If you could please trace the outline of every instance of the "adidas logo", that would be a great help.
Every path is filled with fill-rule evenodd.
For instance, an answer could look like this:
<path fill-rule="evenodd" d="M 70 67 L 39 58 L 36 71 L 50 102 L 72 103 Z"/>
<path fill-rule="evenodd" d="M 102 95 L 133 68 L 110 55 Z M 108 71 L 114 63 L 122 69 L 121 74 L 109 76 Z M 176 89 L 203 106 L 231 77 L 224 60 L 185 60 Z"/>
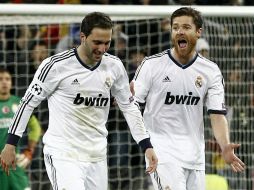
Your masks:
<path fill-rule="evenodd" d="M 78 80 L 79 79 L 76 79 L 72 81 L 71 85 L 79 85 L 80 84 Z"/>
<path fill-rule="evenodd" d="M 167 75 L 163 80 L 162 82 L 171 82 L 171 80 Z"/>

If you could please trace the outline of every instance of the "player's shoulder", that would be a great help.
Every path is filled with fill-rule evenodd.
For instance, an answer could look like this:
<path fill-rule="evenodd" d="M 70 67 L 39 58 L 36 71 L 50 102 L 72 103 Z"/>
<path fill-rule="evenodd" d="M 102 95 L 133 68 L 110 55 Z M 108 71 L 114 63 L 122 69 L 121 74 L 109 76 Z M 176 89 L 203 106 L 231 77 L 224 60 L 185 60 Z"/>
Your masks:
<path fill-rule="evenodd" d="M 56 63 L 63 63 L 65 62 L 70 58 L 74 56 L 75 56 L 75 48 L 74 48 L 67 50 L 53 55 L 49 57 L 44 60 L 43 60 L 42 64 L 44 65 L 46 64 L 50 64 L 52 65 Z"/>
<path fill-rule="evenodd" d="M 60 62 L 70 58 L 74 56 L 75 56 L 76 52 L 76 49 L 74 48 L 67 50 L 53 55 L 48 58 L 53 62 Z"/>
<path fill-rule="evenodd" d="M 108 53 L 104 53 L 102 60 L 102 64 L 106 64 L 108 66 L 112 69 L 114 68 L 115 69 L 120 69 L 124 67 L 122 62 L 120 58 L 114 55 Z"/>
<path fill-rule="evenodd" d="M 211 67 L 218 68 L 218 65 L 214 62 L 212 60 L 208 59 L 200 54 L 199 52 L 197 57 L 201 63 L 207 65 Z"/>
<path fill-rule="evenodd" d="M 166 58 L 167 59 L 169 58 L 168 54 L 168 50 L 164 50 L 166 51 L 163 51 L 159 53 L 149 56 L 146 56 L 143 60 L 140 65 L 141 67 L 145 66 L 146 67 L 150 67 L 152 70 L 153 65 L 154 66 L 158 67 L 158 64 L 162 64 L 166 62 Z"/>
<path fill-rule="evenodd" d="M 121 62 L 120 58 L 116 56 L 109 53 L 104 53 L 104 56 L 103 56 L 106 61 L 117 63 Z"/>
<path fill-rule="evenodd" d="M 205 71 L 210 72 L 208 71 L 215 73 L 221 73 L 221 71 L 218 65 L 213 61 L 202 56 L 203 55 L 198 54 L 197 59 L 198 64 L 199 62 L 200 67 L 204 68 Z"/>
<path fill-rule="evenodd" d="M 167 50 L 169 49 L 165 50 L 159 53 L 149 56 L 148 56 L 143 60 L 148 61 L 154 61 L 159 60 L 163 58 L 168 58 L 168 54 L 169 50 Z"/>
<path fill-rule="evenodd" d="M 36 72 L 35 77 L 39 80 L 43 82 L 47 77 L 48 76 L 54 77 L 59 75 L 57 74 L 60 73 L 61 73 L 61 68 L 67 68 L 69 63 L 70 63 L 70 58 L 72 61 L 72 57 L 75 57 L 75 48 L 72 48 L 72 49 L 61 52 L 44 59 L 38 68 Z M 69 71 L 65 69 L 67 73 Z M 62 66 L 65 65 L 67 66 Z"/>

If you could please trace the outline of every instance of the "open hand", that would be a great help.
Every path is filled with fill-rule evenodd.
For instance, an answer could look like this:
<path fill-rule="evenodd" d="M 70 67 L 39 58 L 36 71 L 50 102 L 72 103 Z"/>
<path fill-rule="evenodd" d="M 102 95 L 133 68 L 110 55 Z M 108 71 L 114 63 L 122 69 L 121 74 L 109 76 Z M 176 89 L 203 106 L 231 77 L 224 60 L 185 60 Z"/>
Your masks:
<path fill-rule="evenodd" d="M 146 172 L 150 174 L 151 173 L 152 173 L 156 170 L 158 162 L 158 159 L 153 149 L 154 148 L 150 148 L 146 149 L 145 155 L 148 160 L 149 164 L 148 169 L 147 167 Z"/>
<path fill-rule="evenodd" d="M 234 172 L 240 172 L 244 171 L 245 167 L 245 165 L 234 153 L 234 149 L 239 148 L 240 146 L 240 144 L 237 144 L 232 143 L 228 144 L 224 147 L 222 151 L 222 155 L 226 163 L 229 164 Z"/>
<path fill-rule="evenodd" d="M 16 154 L 15 149 L 16 147 L 14 145 L 6 144 L 3 150 L 2 151 L 0 156 L 1 166 L 4 172 L 8 175 L 9 175 L 9 170 L 11 166 L 15 171 L 16 167 Z"/>

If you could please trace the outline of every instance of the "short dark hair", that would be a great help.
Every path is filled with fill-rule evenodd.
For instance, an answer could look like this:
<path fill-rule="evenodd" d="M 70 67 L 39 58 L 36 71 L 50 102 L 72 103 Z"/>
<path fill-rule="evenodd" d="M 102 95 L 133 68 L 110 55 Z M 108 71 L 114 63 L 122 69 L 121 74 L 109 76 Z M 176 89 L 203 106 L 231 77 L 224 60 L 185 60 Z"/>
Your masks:
<path fill-rule="evenodd" d="M 171 18 L 171 26 L 172 26 L 174 18 L 182 16 L 189 16 L 193 18 L 193 21 L 197 29 L 200 28 L 202 28 L 203 22 L 203 20 L 200 12 L 190 7 L 182 7 L 178 9 L 172 13 Z"/>
<path fill-rule="evenodd" d="M 112 29 L 113 27 L 113 23 L 111 19 L 107 14 L 99 12 L 92 12 L 85 16 L 86 17 L 82 20 L 81 27 L 80 31 L 84 33 L 86 35 L 84 36 L 89 36 L 89 35 L 93 29 L 93 28 L 98 27 L 96 28 L 108 29 Z"/>
<path fill-rule="evenodd" d="M 7 73 L 11 75 L 10 71 L 6 68 L 1 66 L 0 67 L 0 73 Z"/>

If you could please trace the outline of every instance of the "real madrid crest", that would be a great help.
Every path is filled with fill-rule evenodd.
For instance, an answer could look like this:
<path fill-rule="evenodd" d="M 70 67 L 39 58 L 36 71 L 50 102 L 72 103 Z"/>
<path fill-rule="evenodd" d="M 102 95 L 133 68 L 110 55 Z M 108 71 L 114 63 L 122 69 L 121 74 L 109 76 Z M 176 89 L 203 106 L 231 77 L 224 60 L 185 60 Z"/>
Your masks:
<path fill-rule="evenodd" d="M 195 83 L 195 85 L 197 88 L 201 88 L 202 86 L 202 77 L 201 76 L 197 76 Z"/>
<path fill-rule="evenodd" d="M 8 114 L 10 112 L 10 108 L 7 106 L 3 106 L 2 109 L 2 113 L 4 114 Z"/>
<path fill-rule="evenodd" d="M 112 84 L 111 79 L 110 77 L 106 77 L 105 84 L 106 88 L 110 88 Z"/>

